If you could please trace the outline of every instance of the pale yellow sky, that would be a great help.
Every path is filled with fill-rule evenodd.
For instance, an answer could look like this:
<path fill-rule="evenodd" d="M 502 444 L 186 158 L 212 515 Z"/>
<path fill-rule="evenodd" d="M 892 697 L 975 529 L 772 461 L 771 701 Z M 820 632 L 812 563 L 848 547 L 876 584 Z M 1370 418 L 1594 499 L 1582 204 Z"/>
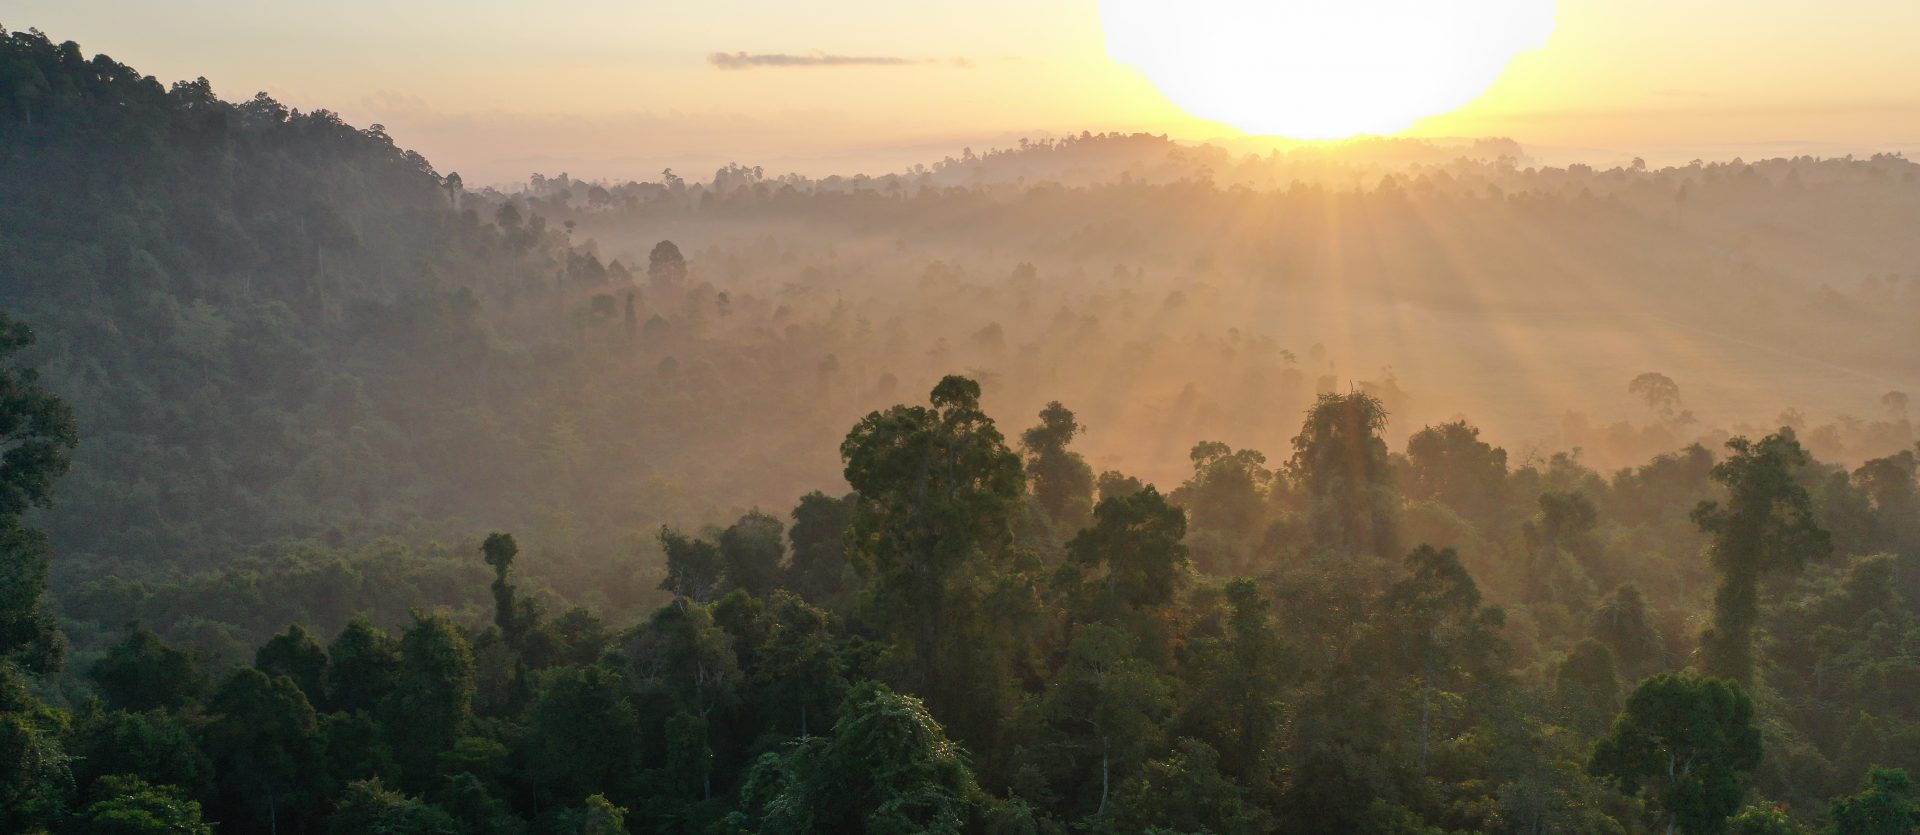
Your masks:
<path fill-rule="evenodd" d="M 728 160 L 808 173 L 879 172 L 1031 136 L 1110 130 L 1149 130 L 1194 139 L 1237 135 L 1235 128 L 1188 117 L 1135 71 L 1108 59 L 1098 0 L 818 0 L 567 0 L 537 4 L 491 0 L 342 0 L 321 4 L 228 0 L 0 0 L 0 26 L 40 29 L 168 80 L 205 74 L 228 99 L 265 89 L 295 107 L 335 109 L 357 124 L 382 122 L 400 142 L 478 183 L 518 179 L 535 170 L 586 177 L 644 177 L 669 164 L 698 174 Z M 1658 156 L 1895 150 L 1920 149 L 1920 3 L 1913 0 L 1663 0 L 1559 0 L 1556 29 L 1542 49 L 1518 57 L 1484 95 L 1460 110 L 1415 124 L 1413 136 L 1509 136 L 1552 156 Z M 707 56 L 717 52 L 901 59 L 901 63 L 720 69 Z"/>

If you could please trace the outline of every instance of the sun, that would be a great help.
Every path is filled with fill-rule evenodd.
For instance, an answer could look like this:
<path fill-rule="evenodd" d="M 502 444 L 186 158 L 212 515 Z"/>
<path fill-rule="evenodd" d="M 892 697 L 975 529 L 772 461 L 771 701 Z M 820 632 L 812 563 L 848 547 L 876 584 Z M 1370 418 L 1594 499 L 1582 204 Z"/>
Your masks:
<path fill-rule="evenodd" d="M 1518 53 L 1543 47 L 1554 26 L 1555 0 L 1100 0 L 1110 57 L 1140 70 L 1167 97 L 1194 116 L 1229 124 L 1251 134 L 1323 139 L 1404 131 L 1420 118 L 1453 111 L 1484 93 Z"/>

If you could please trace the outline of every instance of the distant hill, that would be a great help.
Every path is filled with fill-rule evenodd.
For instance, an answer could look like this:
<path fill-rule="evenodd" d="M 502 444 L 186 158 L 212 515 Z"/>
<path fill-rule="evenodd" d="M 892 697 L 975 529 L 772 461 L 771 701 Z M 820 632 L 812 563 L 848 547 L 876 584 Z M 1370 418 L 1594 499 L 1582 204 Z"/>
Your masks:
<path fill-rule="evenodd" d="M 1189 472 L 1192 444 L 1214 439 L 1280 456 L 1314 392 L 1362 386 L 1386 399 L 1396 442 L 1425 425 L 1464 415 L 1516 449 L 1584 449 L 1589 463 L 1611 470 L 1698 441 L 1797 423 L 1822 459 L 1856 462 L 1912 444 L 1902 391 L 1920 388 L 1913 317 L 1920 313 L 1920 166 L 1898 157 L 1710 163 L 1654 170 L 1532 167 L 1510 141 L 1447 145 L 1393 139 L 1255 154 L 1144 135 L 1092 134 L 957 157 L 902 174 L 809 179 L 743 166 L 627 184 L 541 176 L 511 190 L 466 189 L 375 127 L 353 128 L 328 111 L 293 112 L 265 96 L 225 102 L 202 79 L 165 86 L 127 66 L 28 31 L 0 38 L 0 304 L 41 334 L 30 361 L 79 412 L 84 441 L 56 508 L 44 514 L 67 586 L 128 566 L 206 570 L 288 538 L 358 547 L 379 536 L 461 543 L 496 527 L 519 530 L 544 569 L 580 589 L 649 588 L 660 564 L 649 534 L 664 522 L 696 527 L 841 486 L 836 443 L 862 414 L 918 393 L 947 372 L 976 375 L 996 417 L 1021 426 L 1049 400 L 1064 400 L 1088 421 L 1088 459 L 1172 487 Z M 1664 415 L 1629 396 L 1626 382 L 1647 371 L 1670 375 L 1684 407 Z"/>
<path fill-rule="evenodd" d="M 483 518 L 512 504 L 513 489 L 472 489 L 524 482 L 530 446 L 515 446 L 529 380 L 566 359 L 515 347 L 482 310 L 540 296 L 571 269 L 606 275 L 592 256 L 567 257 L 563 234 L 534 223 L 511 235 L 455 207 L 461 189 L 376 127 L 356 129 L 329 111 L 292 111 L 263 94 L 238 103 L 221 100 L 204 79 L 166 86 L 121 63 L 27 31 L 0 39 L 0 248 L 0 304 L 37 330 L 41 343 L 29 359 L 78 410 L 85 440 L 59 506 L 43 519 L 68 557 L 199 564 L 270 538 L 344 530 L 397 531 L 425 520 Z"/>

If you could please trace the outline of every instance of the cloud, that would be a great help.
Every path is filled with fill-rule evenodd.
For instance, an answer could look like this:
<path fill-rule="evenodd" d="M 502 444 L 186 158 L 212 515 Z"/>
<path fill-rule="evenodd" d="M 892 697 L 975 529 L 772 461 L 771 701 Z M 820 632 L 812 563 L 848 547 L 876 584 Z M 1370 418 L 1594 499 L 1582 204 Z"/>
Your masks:
<path fill-rule="evenodd" d="M 803 55 L 775 53 L 771 54 L 751 54 L 744 52 L 715 52 L 706 56 L 709 63 L 722 70 L 742 70 L 766 67 L 782 68 L 799 67 L 893 66 L 919 66 L 943 63 L 934 59 L 915 59 L 890 56 L 842 56 L 813 51 Z M 973 67 L 971 60 L 961 57 L 951 59 L 950 65 L 960 68 Z"/>

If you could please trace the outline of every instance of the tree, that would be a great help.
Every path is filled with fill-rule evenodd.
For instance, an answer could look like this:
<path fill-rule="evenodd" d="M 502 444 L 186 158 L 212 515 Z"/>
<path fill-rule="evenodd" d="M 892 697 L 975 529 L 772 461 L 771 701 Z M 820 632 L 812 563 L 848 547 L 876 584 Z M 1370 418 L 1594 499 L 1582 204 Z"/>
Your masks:
<path fill-rule="evenodd" d="M 636 682 L 645 691 L 655 691 L 667 697 L 672 708 L 704 716 L 736 702 L 742 672 L 728 635 L 716 625 L 709 607 L 679 598 L 658 610 L 627 644 L 626 654 Z"/>
<path fill-rule="evenodd" d="M 172 786 L 193 794 L 204 794 L 212 781 L 212 766 L 189 731 L 201 718 L 162 711 L 134 712 L 111 710 L 96 702 L 87 705 L 73 717 L 67 736 L 72 760 L 72 781 L 84 792 L 98 779 L 115 775 L 137 777 L 154 784 Z"/>
<path fill-rule="evenodd" d="M 1868 524 L 1869 547 L 1906 554 L 1920 547 L 1920 472 L 1920 457 L 1911 450 L 1903 450 L 1896 454 L 1867 461 L 1853 472 L 1852 480 L 1870 503 L 1873 511 Z"/>
<path fill-rule="evenodd" d="M 665 724 L 667 762 L 665 770 L 681 800 L 709 800 L 712 795 L 712 778 L 714 762 L 710 727 L 706 717 L 682 710 L 669 717 Z"/>
<path fill-rule="evenodd" d="M 481 548 L 484 561 L 494 570 L 495 576 L 490 588 L 495 602 L 494 621 L 510 647 L 519 648 L 525 624 L 519 623 L 516 617 L 515 590 L 510 578 L 511 571 L 518 552 L 518 546 L 511 534 L 495 532 L 486 537 Z"/>
<path fill-rule="evenodd" d="M 211 698 L 208 708 L 214 718 L 203 733 L 203 747 L 214 764 L 219 805 L 215 819 L 230 822 L 249 821 L 253 827 L 276 831 L 283 814 L 295 821 L 319 799 L 306 790 L 315 783 L 321 743 L 316 714 L 293 680 L 283 676 L 270 679 L 257 669 L 243 668 L 230 675 Z"/>
<path fill-rule="evenodd" d="M 1158 608 L 1173 602 L 1186 584 L 1190 570 L 1186 548 L 1181 542 L 1186 532 L 1186 512 L 1170 504 L 1150 485 L 1138 493 L 1102 500 L 1094 512 L 1093 526 L 1084 529 L 1068 543 L 1069 558 L 1083 569 L 1100 572 L 1095 581 L 1106 610 Z"/>
<path fill-rule="evenodd" d="M 602 794 L 593 794 L 586 799 L 579 835 L 625 835 L 628 831 L 625 820 L 627 810 L 611 802 Z"/>
<path fill-rule="evenodd" d="M 91 802 L 77 814 L 73 823 L 74 831 L 98 835 L 212 835 L 214 829 L 203 821 L 200 806 L 179 789 L 171 786 L 153 786 L 136 776 L 107 776 L 96 782 L 90 794 Z"/>
<path fill-rule="evenodd" d="M 1641 682 L 1629 697 L 1624 711 L 1617 717 L 1610 732 L 1597 742 L 1589 763 L 1589 772 L 1613 783 L 1622 794 L 1650 796 L 1668 816 L 1667 830 L 1699 835 L 1719 832 L 1727 817 L 1739 809 L 1742 796 L 1741 776 L 1756 769 L 1762 757 L 1761 734 L 1753 722 L 1753 704 L 1739 684 L 1731 679 L 1660 673 Z"/>
<path fill-rule="evenodd" d="M 1636 680 L 1665 667 L 1665 644 L 1643 593 L 1635 585 L 1627 584 L 1619 587 L 1595 608 L 1589 623 L 1588 634 L 1609 648 L 1628 680 Z"/>
<path fill-rule="evenodd" d="M 981 572 L 1003 559 L 1011 540 L 1011 522 L 1025 489 L 1020 459 L 1005 446 L 1003 437 L 979 406 L 980 386 L 970 379 L 948 375 L 931 392 L 931 407 L 899 406 L 870 414 L 855 426 L 841 447 L 847 480 L 861 496 L 848 536 L 858 569 L 868 584 L 862 606 L 870 622 L 886 630 L 906 651 L 911 685 L 939 705 L 951 697 L 962 671 L 953 667 L 945 638 L 957 632 L 950 627 L 969 613 L 953 609 L 967 597 L 959 588 L 978 583 Z"/>
<path fill-rule="evenodd" d="M 1904 770 L 1877 768 L 1868 775 L 1867 788 L 1859 794 L 1835 799 L 1830 808 L 1833 835 L 1909 835 L 1920 822 L 1920 806 L 1915 805 L 1912 782 Z"/>
<path fill-rule="evenodd" d="M 670 241 L 662 240 L 649 253 L 648 273 L 655 298 L 668 301 L 678 298 L 683 292 L 688 273 L 687 264 L 679 248 Z"/>
<path fill-rule="evenodd" d="M 1488 524 L 1505 499 L 1507 473 L 1507 452 L 1480 440 L 1480 430 L 1461 420 L 1425 428 L 1411 436 L 1407 443 L 1407 478 L 1402 487 L 1407 498 L 1414 501 L 1433 500 L 1482 525 Z"/>
<path fill-rule="evenodd" d="M 527 727 L 524 780 L 539 793 L 539 807 L 551 807 L 598 791 L 625 798 L 636 792 L 642 746 L 641 718 L 628 696 L 629 684 L 613 670 L 596 665 L 582 668 L 562 667 L 546 671 L 526 714 Z"/>
<path fill-rule="evenodd" d="M 513 815 L 506 802 L 496 795 L 486 782 L 471 773 L 462 772 L 451 776 L 429 795 L 430 803 L 445 811 L 457 821 L 461 828 L 456 830 L 464 835 L 521 835 L 527 831 L 526 824 Z"/>
<path fill-rule="evenodd" d="M 312 704 L 323 705 L 328 703 L 326 680 L 328 657 L 325 649 L 313 635 L 298 624 L 288 626 L 287 631 L 271 639 L 256 651 L 254 666 L 269 676 L 287 676 L 297 684 Z"/>
<path fill-rule="evenodd" d="M 533 670 L 555 665 L 582 666 L 599 662 L 611 639 L 606 624 L 590 610 L 584 607 L 576 606 L 568 609 L 549 622 L 542 624 L 533 647 L 522 655 L 530 656 L 527 663 Z"/>
<path fill-rule="evenodd" d="M 722 532 L 718 542 L 718 551 L 723 574 L 729 587 L 743 589 L 757 598 L 764 598 L 781 583 L 781 561 L 785 555 L 784 526 L 777 517 L 753 509 Z"/>
<path fill-rule="evenodd" d="M 855 513 L 857 493 L 837 499 L 816 490 L 804 496 L 792 512 L 793 525 L 787 531 L 792 554 L 787 569 L 786 585 L 817 605 L 828 605 L 848 591 L 853 581 L 846 548 L 846 535 Z"/>
<path fill-rule="evenodd" d="M 378 778 L 350 782 L 329 819 L 329 832 L 335 835 L 364 835 L 371 832 L 386 835 L 446 835 L 463 831 L 456 820 L 445 811 L 421 800 L 384 787 Z"/>
<path fill-rule="evenodd" d="M 64 648 L 53 618 L 41 608 L 46 582 L 48 548 L 45 535 L 20 523 L 19 515 L 31 508 L 51 506 L 53 482 L 69 469 L 69 454 L 79 440 L 71 408 L 41 385 L 37 370 L 12 367 L 9 361 L 36 341 L 31 329 L 0 312 L 0 660 L 10 660 L 31 672 L 52 672 L 59 667 Z"/>
<path fill-rule="evenodd" d="M 1575 612 L 1589 608 L 1596 591 L 1586 567 L 1598 564 L 1598 546 L 1589 535 L 1598 523 L 1598 510 L 1584 494 L 1578 491 L 1545 490 L 1537 498 L 1538 512 L 1522 525 L 1529 558 L 1526 575 L 1531 597 L 1540 601 L 1560 604 Z"/>
<path fill-rule="evenodd" d="M 328 650 L 328 680 L 332 709 L 343 711 L 373 711 L 393 690 L 398 682 L 401 663 L 398 643 L 363 615 L 350 620 Z"/>
<path fill-rule="evenodd" d="M 981 794 L 969 769 L 965 753 L 951 741 L 917 698 L 896 693 L 876 682 L 862 682 L 848 697 L 830 736 L 817 737 L 792 747 L 785 755 L 770 754 L 762 758 L 748 779 L 751 794 L 759 795 L 754 811 L 761 835 L 798 835 L 819 832 L 863 832 L 879 835 L 930 833 L 954 835 L 964 831 Z"/>
<path fill-rule="evenodd" d="M 1808 831 L 1795 822 L 1779 807 L 1750 806 L 1729 820 L 1726 829 L 1728 835 L 1807 835 Z"/>
<path fill-rule="evenodd" d="M 1076 812 L 1094 822 L 1107 819 L 1113 789 L 1142 765 L 1158 747 L 1163 725 L 1172 712 L 1174 682 L 1134 655 L 1136 641 L 1129 633 L 1108 624 L 1091 624 L 1082 628 L 1067 650 L 1067 660 L 1031 707 L 1040 729 L 1027 740 L 1039 749 L 1021 753 L 1022 761 L 1050 764 L 1051 782 L 1064 791 Z"/>
<path fill-rule="evenodd" d="M 802 739 L 809 737 L 817 724 L 835 715 L 848 687 L 842 662 L 836 650 L 830 614 L 807 603 L 797 595 L 783 590 L 775 592 L 770 602 L 771 628 L 756 675 L 775 728 L 795 731 Z"/>
<path fill-rule="evenodd" d="M 1109 470 L 1101 473 L 1097 480 L 1097 495 L 1099 499 L 1120 498 L 1139 492 L 1147 486 L 1139 478 L 1127 475 L 1116 470 Z"/>
<path fill-rule="evenodd" d="M 663 526 L 658 535 L 666 558 L 667 572 L 659 587 L 679 597 L 685 597 L 697 603 L 709 602 L 717 595 L 724 577 L 724 565 L 718 548 L 715 544 L 702 539 L 689 537 Z"/>
<path fill-rule="evenodd" d="M 463 191 L 463 179 L 457 172 L 451 172 L 443 179 L 443 185 L 448 195 L 450 208 L 458 210 L 459 206 L 459 198 Z"/>
<path fill-rule="evenodd" d="M 1120 788 L 1115 800 L 1113 832 L 1206 832 L 1221 835 L 1251 835 L 1269 831 L 1267 819 L 1260 809 L 1248 801 L 1246 787 L 1221 772 L 1218 754 L 1203 742 L 1182 738 L 1167 756 L 1152 761 Z"/>
<path fill-rule="evenodd" d="M 1528 538 L 1535 547 L 1549 547 L 1574 553 L 1579 547 L 1579 539 L 1594 529 L 1598 521 L 1598 510 L 1582 492 L 1548 490 L 1541 493 L 1537 500 L 1539 512 L 1528 525 L 1526 531 Z"/>
<path fill-rule="evenodd" d="M 106 655 L 91 666 L 89 673 L 99 687 L 108 704 L 125 710 L 140 711 L 160 709 L 176 710 L 199 696 L 204 684 L 198 665 L 188 653 L 166 645 L 157 634 L 137 622 L 130 625 L 127 637 L 110 649 Z"/>
<path fill-rule="evenodd" d="M 1711 562 L 1722 578 L 1716 594 L 1713 626 L 1702 636 L 1702 669 L 1708 673 L 1750 682 L 1753 670 L 1751 631 L 1758 617 L 1758 581 L 1767 572 L 1799 569 L 1806 561 L 1824 559 L 1833 550 L 1829 534 L 1817 524 L 1810 496 L 1796 476 L 1810 460 L 1789 428 L 1755 443 L 1739 436 L 1726 442 L 1733 454 L 1713 467 L 1712 478 L 1727 488 L 1726 502 L 1702 501 L 1691 514 L 1697 526 L 1712 537 Z"/>
<path fill-rule="evenodd" d="M 1192 527 L 1195 533 L 1220 537 L 1230 543 L 1244 543 L 1258 534 L 1265 517 L 1266 492 L 1274 474 L 1265 468 L 1266 456 L 1255 450 L 1235 450 L 1222 442 L 1200 442 L 1192 448 L 1189 456 L 1194 468 L 1193 476 L 1175 494 L 1175 499 L 1190 510 Z M 1114 485 L 1123 489 L 1131 489 L 1131 485 Z"/>
<path fill-rule="evenodd" d="M 58 671 L 64 663 L 65 643 L 55 619 L 41 604 L 47 577 L 49 547 L 45 533 L 21 523 L 16 515 L 0 515 L 0 663 L 16 664 L 29 672 L 46 673 Z"/>
<path fill-rule="evenodd" d="M 62 665 L 65 645 L 53 616 L 43 608 L 49 548 L 45 534 L 22 523 L 19 516 L 30 508 L 50 506 L 53 482 L 68 470 L 70 451 L 78 444 L 77 428 L 70 408 L 40 384 L 37 370 L 13 368 L 9 360 L 36 341 L 31 329 L 0 312 L 0 829 L 39 830 L 53 823 L 64 810 L 71 789 L 69 760 L 56 735 L 64 721 L 30 693 L 28 674 L 56 672 Z M 46 45 L 45 37 L 9 38 L 10 44 Z M 0 77 L 18 77 L 17 72 L 0 71 Z M 140 688 L 134 683 L 122 682 L 138 695 Z"/>
<path fill-rule="evenodd" d="M 1589 637 L 1577 644 L 1560 665 L 1556 673 L 1554 696 L 1564 714 L 1567 726 L 1593 735 L 1604 730 L 1619 709 L 1619 683 L 1613 654 L 1606 645 Z"/>
<path fill-rule="evenodd" d="M 1046 516 L 1064 532 L 1076 531 L 1086 525 L 1092 509 L 1094 482 L 1093 470 L 1078 453 L 1066 449 L 1075 436 L 1086 431 L 1071 411 L 1055 400 L 1039 413 L 1040 424 L 1022 433 L 1022 446 L 1026 452 L 1026 468 L 1034 499 Z"/>
<path fill-rule="evenodd" d="M 0 312 L 0 516 L 13 517 L 33 507 L 46 507 L 51 503 L 53 483 L 69 469 L 69 454 L 79 441 L 72 410 L 41 384 L 37 370 L 15 368 L 4 364 L 37 341 L 32 329 Z"/>
<path fill-rule="evenodd" d="M 1628 392 L 1640 398 L 1663 418 L 1672 418 L 1681 402 L 1679 386 L 1669 377 L 1658 372 L 1646 372 L 1635 377 L 1627 386 Z"/>
<path fill-rule="evenodd" d="M 1384 595 L 1381 628 L 1389 657 L 1418 682 L 1420 701 L 1418 771 L 1425 775 L 1430 745 L 1433 699 L 1441 688 L 1491 674 L 1493 662 L 1504 648 L 1497 634 L 1505 622 L 1502 609 L 1481 607 L 1479 590 L 1453 549 L 1437 549 L 1423 544 L 1406 557 L 1410 574 L 1392 585 Z"/>
<path fill-rule="evenodd" d="M 472 704 L 476 688 L 474 661 L 470 646 L 451 621 L 441 615 L 416 613 L 413 622 L 399 641 L 400 663 L 393 689 L 380 702 L 378 711 L 405 773 L 412 782 L 426 783 L 440 754 L 451 749 L 473 719 Z"/>
<path fill-rule="evenodd" d="M 26 673 L 10 662 L 0 661 L 0 831 L 36 832 L 46 830 L 64 814 L 73 785 L 69 756 L 59 744 L 60 716 L 37 701 L 29 691 Z"/>
<path fill-rule="evenodd" d="M 1894 390 L 1886 393 L 1880 398 L 1880 403 L 1885 407 L 1890 418 L 1897 421 L 1906 419 L 1911 398 L 1906 392 Z"/>
<path fill-rule="evenodd" d="M 1324 549 L 1355 555 L 1387 555 L 1397 551 L 1396 502 L 1387 448 L 1380 435 L 1389 417 L 1381 401 L 1366 392 L 1321 395 L 1292 444 L 1294 452 L 1288 468 L 1312 502 L 1311 515 L 1316 545 Z"/>
<path fill-rule="evenodd" d="M 1192 693 L 1183 701 L 1182 725 L 1193 735 L 1209 743 L 1222 760 L 1223 770 L 1249 786 L 1258 785 L 1266 775 L 1281 731 L 1281 697 L 1295 654 L 1279 635 L 1273 617 L 1273 602 L 1253 580 L 1240 578 L 1228 582 L 1224 589 L 1224 623 L 1218 632 L 1190 635 L 1186 669 Z"/>

